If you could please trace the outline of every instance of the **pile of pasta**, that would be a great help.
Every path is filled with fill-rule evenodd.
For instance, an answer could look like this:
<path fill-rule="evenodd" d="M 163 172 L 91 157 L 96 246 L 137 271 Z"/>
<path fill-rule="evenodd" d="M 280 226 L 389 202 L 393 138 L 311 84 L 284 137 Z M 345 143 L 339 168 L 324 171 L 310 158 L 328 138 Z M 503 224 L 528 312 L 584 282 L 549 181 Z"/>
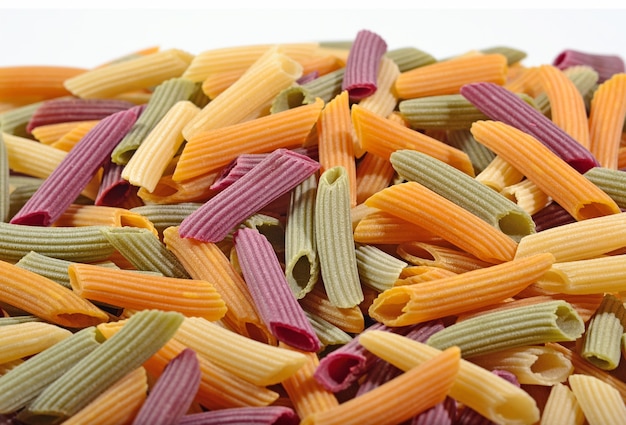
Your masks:
<path fill-rule="evenodd" d="M 525 66 L 526 53 L 513 47 L 493 47 L 439 59 L 415 47 L 389 48 L 382 36 L 364 28 L 350 41 L 226 47 L 194 54 L 178 49 L 149 48 L 89 69 L 49 66 L 0 67 L 0 418 L 3 423 L 212 424 L 539 424 L 626 424 L 626 315 L 623 299 L 626 288 L 626 142 L 626 72 L 619 56 L 564 50 L 549 65 Z"/>

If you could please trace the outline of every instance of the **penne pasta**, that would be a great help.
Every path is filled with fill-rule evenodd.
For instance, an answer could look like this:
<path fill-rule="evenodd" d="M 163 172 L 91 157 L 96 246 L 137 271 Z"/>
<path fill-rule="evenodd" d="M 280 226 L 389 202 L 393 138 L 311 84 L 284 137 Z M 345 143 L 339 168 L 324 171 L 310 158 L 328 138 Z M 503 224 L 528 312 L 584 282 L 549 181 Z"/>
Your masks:
<path fill-rule="evenodd" d="M 568 381 L 573 393 L 577 400 L 584 414 L 585 418 L 590 425 L 610 424 L 626 424 L 626 406 L 620 396 L 619 392 L 611 386 L 595 377 L 579 374 L 574 374 L 569 377 Z"/>
<path fill-rule="evenodd" d="M 324 291 L 323 286 L 318 284 L 303 298 L 299 300 L 305 312 L 315 314 L 346 332 L 351 333 L 358 333 L 363 331 L 364 327 L 364 317 L 362 312 L 358 306 L 350 308 L 339 308 L 332 303 Z"/>
<path fill-rule="evenodd" d="M 626 310 L 621 299 L 610 294 L 605 294 L 602 302 L 595 312 L 587 326 L 586 331 L 582 340 L 581 356 L 591 363 L 604 370 L 613 370 L 617 368 L 621 358 L 621 353 L 620 349 L 622 336 L 624 333 L 624 325 L 626 317 Z"/>
<path fill-rule="evenodd" d="M 540 211 L 547 206 L 551 202 L 551 198 L 542 191 L 535 183 L 527 179 L 525 179 L 519 182 L 503 188 L 500 193 L 507 198 L 514 202 L 528 214 L 532 215 Z"/>
<path fill-rule="evenodd" d="M 623 60 L 618 56 L 614 55 L 590 53 L 572 49 L 566 49 L 558 54 L 554 60 L 554 66 L 560 69 L 567 69 L 574 66 L 584 65 L 592 67 L 599 74 L 599 82 L 603 82 L 616 73 L 621 73 L 625 72 L 625 66 Z"/>
<path fill-rule="evenodd" d="M 387 44 L 383 38 L 378 34 L 368 30 L 361 30 L 357 34 L 351 47 L 348 56 L 345 69 L 345 75 L 342 84 L 342 90 L 347 91 L 350 98 L 357 101 L 370 96 L 377 91 L 377 79 L 380 67 L 380 62 L 387 49 Z"/>
<path fill-rule="evenodd" d="M 487 267 L 493 264 L 480 260 L 465 252 L 449 247 L 419 242 L 406 242 L 398 245 L 396 252 L 403 259 L 414 265 L 436 267 L 451 272 L 451 274 L 458 274 Z"/>
<path fill-rule="evenodd" d="M 536 282 L 537 287 L 546 290 L 566 294 L 581 294 L 614 293 L 626 290 L 626 255 L 604 256 L 582 260 L 556 262 L 545 275 Z"/>
<path fill-rule="evenodd" d="M 564 384 L 560 384 L 553 385 L 541 416 L 541 424 L 546 425 L 557 422 L 567 425 L 584 425 L 585 418 L 582 410 L 572 391 Z"/>
<path fill-rule="evenodd" d="M 399 277 L 403 268 L 407 266 L 407 263 L 393 256 L 374 246 L 366 245 L 356 247 L 356 253 L 357 267 L 361 283 L 381 292 L 392 287 Z"/>
<path fill-rule="evenodd" d="M 400 72 L 398 66 L 394 60 L 383 56 L 381 60 L 376 84 L 377 88 L 375 92 L 366 98 L 359 101 L 359 105 L 384 117 L 389 116 L 395 109 L 398 102 L 395 94 L 393 91 L 393 85 Z"/>
<path fill-rule="evenodd" d="M 25 323 L 10 324 L 0 327 L 0 344 L 2 348 L 0 355 L 0 364 L 28 357 L 39 353 L 71 336 L 71 332 L 58 326 L 43 322 L 23 322 Z"/>

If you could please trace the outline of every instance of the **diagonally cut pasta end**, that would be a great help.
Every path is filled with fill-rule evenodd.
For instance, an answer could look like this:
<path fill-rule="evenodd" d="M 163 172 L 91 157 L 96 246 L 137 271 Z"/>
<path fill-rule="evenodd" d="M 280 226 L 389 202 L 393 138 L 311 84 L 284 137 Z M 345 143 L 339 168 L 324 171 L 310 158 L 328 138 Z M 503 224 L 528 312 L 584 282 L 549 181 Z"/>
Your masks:
<path fill-rule="evenodd" d="M 621 212 L 621 211 L 615 202 L 605 201 L 607 202 L 599 201 L 597 202 L 590 202 L 579 205 L 575 212 L 575 216 L 577 220 L 581 220 L 605 216 L 613 214 L 617 214 Z"/>
<path fill-rule="evenodd" d="M 498 228 L 518 243 L 524 236 L 535 233 L 535 224 L 530 215 L 522 211 L 512 210 L 498 218 Z"/>
<path fill-rule="evenodd" d="M 376 320 L 388 326 L 402 326 L 402 319 L 406 306 L 411 300 L 411 295 L 407 292 L 405 287 L 400 286 L 385 291 L 378 296 L 370 307 L 369 312 L 370 316 Z"/>

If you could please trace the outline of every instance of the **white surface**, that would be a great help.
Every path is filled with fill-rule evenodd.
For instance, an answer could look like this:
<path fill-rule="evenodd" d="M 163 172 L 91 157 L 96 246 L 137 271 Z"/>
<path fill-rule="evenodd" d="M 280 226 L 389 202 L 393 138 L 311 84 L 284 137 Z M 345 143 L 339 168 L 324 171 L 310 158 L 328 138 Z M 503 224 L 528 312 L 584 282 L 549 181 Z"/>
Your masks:
<path fill-rule="evenodd" d="M 355 3 L 359 8 L 344 9 L 327 7 L 312 9 L 290 9 L 296 2 L 250 2 L 270 6 L 263 10 L 227 5 L 236 9 L 200 7 L 185 0 L 151 4 L 152 8 L 123 8 L 133 2 L 109 1 L 109 9 L 85 8 L 85 2 L 55 2 L 55 9 L 42 9 L 34 2 L 24 1 L 19 9 L 3 7 L 0 0 L 0 66 L 35 64 L 75 66 L 89 68 L 136 50 L 152 46 L 180 48 L 194 54 L 215 48 L 247 44 L 331 40 L 351 40 L 361 28 L 376 32 L 386 40 L 390 49 L 407 46 L 417 47 L 440 59 L 470 50 L 502 45 L 518 48 L 527 52 L 526 65 L 549 63 L 563 50 L 569 48 L 594 53 L 618 54 L 626 60 L 626 9 L 543 9 L 539 7 L 524 9 L 494 9 L 489 2 L 438 2 L 438 8 L 403 7 L 404 2 L 391 3 L 391 8 L 379 10 L 366 1 Z M 347 8 L 353 3 L 335 1 Z M 171 9 L 172 4 L 189 7 Z M 497 8 L 503 4 L 494 2 Z"/>

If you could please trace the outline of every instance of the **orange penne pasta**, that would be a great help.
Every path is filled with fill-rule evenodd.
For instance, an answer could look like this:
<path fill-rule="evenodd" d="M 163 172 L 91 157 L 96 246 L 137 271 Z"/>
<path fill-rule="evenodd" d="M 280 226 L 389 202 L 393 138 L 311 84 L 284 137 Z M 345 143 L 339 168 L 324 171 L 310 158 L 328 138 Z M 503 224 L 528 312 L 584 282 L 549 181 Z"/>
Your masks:
<path fill-rule="evenodd" d="M 334 408 L 305 417 L 301 424 L 306 425 L 322 424 L 327 425 L 359 425 L 370 422 L 374 419 L 377 424 L 392 424 L 401 423 L 436 405 L 445 399 L 454 383 L 460 367 L 460 348 L 452 347 L 443 352 L 372 390 L 360 396 L 351 399 Z"/>
<path fill-rule="evenodd" d="M 430 96 L 459 93 L 460 88 L 464 85 L 474 82 L 491 82 L 502 86 L 506 82 L 507 70 L 507 62 L 506 57 L 500 54 L 485 54 L 483 55 L 471 55 L 438 62 L 420 67 L 401 73 L 396 80 L 395 89 L 398 97 L 405 99 Z"/>
<path fill-rule="evenodd" d="M 538 67 L 531 67 L 522 69 L 515 78 L 505 83 L 504 87 L 510 91 L 516 93 L 524 93 L 534 98 L 543 91 Z"/>
<path fill-rule="evenodd" d="M 211 185 L 221 173 L 219 171 L 201 175 L 197 177 L 181 181 L 174 181 L 171 174 L 161 177 L 154 190 L 150 192 L 145 188 L 139 188 L 137 194 L 145 203 L 170 204 L 189 202 L 203 202 L 215 195 L 216 191 L 210 189 Z"/>
<path fill-rule="evenodd" d="M 350 108 L 348 91 L 344 90 L 326 105 L 322 111 L 317 122 L 318 142 L 320 169 L 320 174 L 327 170 L 336 166 L 341 166 L 345 168 L 349 183 L 351 208 L 357 204 L 356 196 L 356 166 L 354 157 L 354 145 L 352 124 L 350 116 Z"/>
<path fill-rule="evenodd" d="M 532 136 L 502 122 L 490 121 L 477 121 L 472 126 L 471 130 L 474 137 L 516 168 L 543 191 L 565 209 L 577 220 L 585 219 L 619 213 L 620 209 L 610 197 Z"/>
<path fill-rule="evenodd" d="M 495 263 L 511 260 L 515 254 L 517 243 L 507 235 L 471 213 L 422 185 L 415 182 L 407 182 L 391 186 L 381 191 L 369 198 L 364 204 L 380 209 L 412 223 L 421 226 L 463 250 L 486 262 Z"/>
<path fill-rule="evenodd" d="M 357 139 L 363 149 L 387 160 L 394 151 L 401 149 L 408 149 L 415 150 L 434 157 L 460 170 L 469 175 L 474 176 L 474 170 L 468 155 L 463 152 L 444 143 L 402 125 L 396 122 L 380 116 L 358 105 L 353 105 L 351 115 Z"/>
<path fill-rule="evenodd" d="M 500 192 L 507 187 L 520 182 L 524 177 L 522 173 L 502 158 L 496 155 L 491 162 L 476 176 L 476 180 L 498 192 Z"/>
<path fill-rule="evenodd" d="M 380 157 L 370 153 L 366 153 L 356 167 L 356 200 L 357 204 L 361 204 L 370 196 L 388 186 L 392 179 L 395 171 L 389 160 Z"/>
<path fill-rule="evenodd" d="M 465 252 L 452 248 L 425 243 L 412 241 L 412 242 L 403 243 L 399 245 L 396 251 L 399 256 L 410 263 L 416 265 L 421 265 L 432 266 L 442 268 L 458 274 L 468 271 L 486 267 L 492 264 L 480 260 L 473 256 Z"/>
<path fill-rule="evenodd" d="M 588 149 L 590 145 L 589 136 L 589 127 L 584 99 L 575 84 L 560 70 L 554 66 L 550 65 L 543 65 L 539 67 L 539 73 L 541 84 L 550 102 L 551 117 L 552 121 L 582 145 Z"/>
<path fill-rule="evenodd" d="M 70 122 L 65 122 L 38 126 L 32 129 L 31 133 L 35 139 L 44 144 L 51 145 L 63 136 L 86 121 L 72 121 Z"/>
<path fill-rule="evenodd" d="M 51 144 L 51 146 L 68 152 L 100 121 L 94 120 L 96 121 L 87 121 L 81 122 L 72 129 L 62 136 L 57 140 Z"/>
<path fill-rule="evenodd" d="M 131 424 L 146 399 L 148 390 L 148 381 L 145 368 L 140 367 L 129 373 L 111 386 L 77 413 L 62 423 L 69 425 L 79 425 L 88 423 L 97 424 L 106 416 L 108 423 L 125 424 Z"/>
<path fill-rule="evenodd" d="M 626 72 L 614 75 L 600 85 L 594 94 L 591 103 L 589 115 L 590 150 L 602 167 L 617 169 L 619 150 L 626 111 Z"/>
<path fill-rule="evenodd" d="M 375 210 L 374 212 L 368 214 L 359 221 L 354 230 L 354 240 L 359 243 L 374 244 L 398 244 L 406 242 L 419 241 L 440 241 L 441 239 L 432 232 L 419 225 L 410 222 L 384 211 Z"/>
<path fill-rule="evenodd" d="M 398 279 L 394 284 L 394 286 L 408 285 L 411 284 L 431 281 L 456 275 L 454 272 L 435 266 L 408 266 L 403 269 Z"/>
<path fill-rule="evenodd" d="M 294 409 L 300 418 L 305 418 L 313 414 L 326 411 L 339 405 L 338 401 L 334 393 L 324 387 L 315 379 L 314 374 L 316 369 L 319 364 L 319 359 L 317 353 L 303 352 L 295 349 L 281 342 L 279 347 L 300 352 L 306 356 L 307 361 L 297 372 L 286 379 L 281 383 L 288 395 Z"/>
<path fill-rule="evenodd" d="M 84 73 L 86 70 L 81 68 L 58 66 L 14 66 L 10 67 L 0 67 L 0 101 L 20 105 L 63 96 L 67 96 L 71 94 L 64 86 L 63 82 L 67 79 Z"/>
<path fill-rule="evenodd" d="M 187 141 L 173 175 L 174 181 L 184 181 L 220 169 L 228 164 L 240 154 L 245 153 L 259 153 L 270 152 L 279 148 L 290 148 L 302 146 L 318 118 L 323 107 L 323 101 L 319 98 L 315 103 L 298 107 L 285 111 L 242 123 L 199 133 Z"/>
<path fill-rule="evenodd" d="M 72 291 L 47 278 L 4 261 L 0 261 L 0 301 L 39 317 L 52 323 L 65 327 L 80 328 L 99 324 L 108 320 L 108 315 L 89 302 Z"/>
<path fill-rule="evenodd" d="M 365 326 L 364 317 L 362 312 L 358 306 L 350 308 L 339 308 L 335 306 L 330 302 L 321 285 L 316 285 L 306 296 L 298 301 L 304 310 L 318 316 L 331 323 L 345 332 L 352 333 L 357 333 L 362 332 Z"/>
<path fill-rule="evenodd" d="M 488 306 L 517 294 L 544 274 L 554 262 L 554 257 L 550 254 L 538 254 L 523 261 L 515 260 L 493 266 L 479 269 L 437 280 L 410 285 L 396 286 L 382 292 L 376 299 L 369 310 L 370 316 L 388 326 L 401 326 L 419 323 L 461 313 Z"/>
<path fill-rule="evenodd" d="M 179 236 L 177 227 L 171 227 L 164 230 L 163 237 L 164 242 L 168 249 L 173 252 L 191 276 L 195 279 L 202 279 L 213 283 L 222 296 L 227 308 L 223 321 L 227 326 L 241 334 L 263 342 L 273 342 L 274 338 L 264 324 L 259 316 L 246 284 L 217 245 Z"/>
<path fill-rule="evenodd" d="M 133 271 L 110 268 L 94 265 L 74 263 L 68 267 L 70 283 L 74 292 L 83 298 L 116 306 L 139 310 L 148 309 L 158 309 L 166 311 L 176 311 L 190 317 L 194 316 L 201 317 L 213 321 L 221 319 L 226 313 L 227 308 L 220 294 L 211 283 L 203 280 L 176 278 L 140 273 Z"/>
<path fill-rule="evenodd" d="M 156 235 L 159 234 L 152 223 L 148 219 L 141 215 L 124 208 L 104 206 L 71 204 L 65 211 L 52 225 L 59 227 L 74 227 L 96 225 L 100 225 L 116 227 L 122 227 L 126 226 L 149 229 Z"/>

